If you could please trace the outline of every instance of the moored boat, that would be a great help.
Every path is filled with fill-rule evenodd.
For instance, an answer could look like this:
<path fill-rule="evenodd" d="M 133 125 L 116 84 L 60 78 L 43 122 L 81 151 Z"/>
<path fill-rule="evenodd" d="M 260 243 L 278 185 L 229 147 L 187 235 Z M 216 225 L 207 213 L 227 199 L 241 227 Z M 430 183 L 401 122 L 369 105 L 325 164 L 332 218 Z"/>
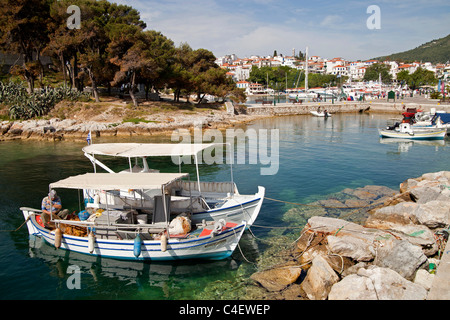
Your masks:
<path fill-rule="evenodd" d="M 437 140 L 444 139 L 446 135 L 446 129 L 426 128 L 413 128 L 410 123 L 401 123 L 396 127 L 389 127 L 385 129 L 379 129 L 379 135 L 382 137 L 403 139 L 418 140 Z"/>
<path fill-rule="evenodd" d="M 182 214 L 171 212 L 171 204 L 180 200 L 171 198 L 170 191 L 181 179 L 190 178 L 188 173 L 126 173 L 122 174 L 100 173 L 87 173 L 82 175 L 73 176 L 50 184 L 49 188 L 54 189 L 60 188 L 81 190 L 85 189 L 98 190 L 105 193 L 123 190 L 146 190 L 152 192 L 147 194 L 153 204 L 151 207 L 137 209 L 130 204 L 88 203 L 84 212 L 88 211 L 88 217 L 82 217 L 81 213 L 68 219 L 51 218 L 51 226 L 44 225 L 42 217 L 44 213 L 40 210 L 25 207 L 21 208 L 28 228 L 29 234 L 39 236 L 55 247 L 81 253 L 118 259 L 147 260 L 207 259 L 218 260 L 229 257 L 236 248 L 247 225 L 246 220 L 239 223 L 224 220 L 195 223 L 190 222 L 191 206 L 187 206 Z"/>
<path fill-rule="evenodd" d="M 329 113 L 325 110 L 326 111 L 310 111 L 311 114 L 318 117 L 331 117 L 331 114 Z"/>

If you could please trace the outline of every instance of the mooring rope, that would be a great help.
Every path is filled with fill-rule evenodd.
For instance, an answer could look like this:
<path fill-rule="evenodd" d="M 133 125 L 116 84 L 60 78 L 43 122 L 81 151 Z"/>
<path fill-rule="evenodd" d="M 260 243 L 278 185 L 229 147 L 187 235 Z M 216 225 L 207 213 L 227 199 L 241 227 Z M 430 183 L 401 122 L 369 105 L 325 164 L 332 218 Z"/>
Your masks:
<path fill-rule="evenodd" d="M 326 206 L 318 204 L 308 204 L 292 202 L 281 200 L 276 199 L 267 197 L 264 197 L 264 199 L 279 202 L 284 203 L 301 206 L 317 207 L 331 209 L 360 209 L 368 207 L 373 205 L 377 203 L 376 202 L 363 206 L 356 206 L 352 207 L 344 206 L 345 207 L 337 206 Z"/>
<path fill-rule="evenodd" d="M 0 230 L 0 232 L 15 232 L 19 230 L 29 221 L 31 216 L 29 216 L 17 229 L 13 230 Z"/>

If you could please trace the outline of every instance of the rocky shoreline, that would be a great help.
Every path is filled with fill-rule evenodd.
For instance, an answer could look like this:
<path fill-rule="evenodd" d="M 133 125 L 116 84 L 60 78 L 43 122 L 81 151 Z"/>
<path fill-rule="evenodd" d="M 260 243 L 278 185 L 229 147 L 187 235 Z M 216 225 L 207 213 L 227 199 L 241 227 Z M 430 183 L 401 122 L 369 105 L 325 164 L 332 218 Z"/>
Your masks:
<path fill-rule="evenodd" d="M 366 207 L 370 207 L 368 218 L 361 224 L 334 217 L 317 215 L 306 218 L 307 222 L 296 241 L 293 249 L 284 253 L 284 261 L 273 267 L 251 274 L 253 287 L 263 291 L 262 295 L 269 299 L 334 300 L 426 300 L 448 237 L 448 226 L 450 222 L 450 171 L 433 172 L 401 182 L 399 192 L 389 195 L 390 190 L 384 190 L 384 196 L 377 197 L 375 190 L 383 187 L 372 186 L 356 190 L 362 196 L 359 200 L 371 199 L 376 201 L 368 202 Z M 346 204 L 363 204 L 335 199 L 324 203 L 329 208 Z M 298 215 L 303 211 L 294 210 Z"/>
<path fill-rule="evenodd" d="M 85 140 L 89 132 L 95 137 L 119 137 L 165 135 L 171 134 L 174 130 L 182 128 L 192 128 L 200 125 L 204 128 L 212 128 L 223 129 L 262 118 L 270 117 L 274 115 L 248 115 L 244 109 L 237 108 L 234 114 L 230 113 L 222 106 L 210 106 L 203 109 L 193 110 L 191 105 L 174 106 L 155 102 L 151 105 L 142 105 L 135 110 L 125 105 L 110 104 L 106 102 L 96 108 L 88 104 L 79 103 L 73 106 L 58 105 L 52 113 L 48 115 L 47 119 L 40 119 L 9 121 L 0 121 L 0 141 L 15 140 L 70 141 L 78 141 Z"/>
<path fill-rule="evenodd" d="M 56 118 L 49 120 L 4 121 L 0 123 L 0 141 L 15 140 L 21 139 L 26 140 L 59 141 L 72 141 L 85 140 L 89 132 L 95 137 L 123 137 L 138 136 L 165 135 L 170 134 L 174 130 L 182 128 L 192 128 L 200 123 L 205 128 L 227 128 L 238 124 L 252 121 L 262 116 L 230 116 L 222 112 L 217 114 L 208 116 L 169 116 L 162 119 L 145 122 L 106 122 L 66 119 L 63 120 Z"/>

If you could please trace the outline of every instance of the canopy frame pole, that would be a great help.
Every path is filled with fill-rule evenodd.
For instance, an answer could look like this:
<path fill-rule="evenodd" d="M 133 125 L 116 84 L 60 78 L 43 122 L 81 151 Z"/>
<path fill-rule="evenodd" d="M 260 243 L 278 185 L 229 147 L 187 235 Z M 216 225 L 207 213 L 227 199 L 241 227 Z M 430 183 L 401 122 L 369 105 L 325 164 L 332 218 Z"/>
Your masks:
<path fill-rule="evenodd" d="M 195 154 L 194 156 L 196 168 L 197 177 L 198 189 L 200 196 L 202 195 L 201 191 L 200 182 L 199 172 L 198 161 L 198 154 Z"/>
<path fill-rule="evenodd" d="M 53 202 L 50 196 L 51 187 L 49 185 L 48 199 L 50 203 L 50 222 L 54 222 L 53 215 Z M 44 212 L 43 214 L 45 214 Z"/>
<path fill-rule="evenodd" d="M 105 190 L 105 195 L 106 205 L 107 221 L 108 226 L 111 226 L 110 219 L 108 204 L 108 192 L 109 191 Z"/>
<path fill-rule="evenodd" d="M 90 155 L 90 154 L 85 153 L 85 155 L 92 163 L 94 167 L 94 173 L 97 173 L 96 169 L 96 165 L 98 165 L 104 169 L 108 172 L 111 173 L 115 173 L 115 172 L 98 160 L 94 158 L 96 157 Z"/>
<path fill-rule="evenodd" d="M 162 198 L 164 213 L 166 222 L 166 226 L 167 226 L 169 225 L 167 209 L 166 203 L 165 198 L 166 200 L 165 192 L 165 188 L 163 184 L 162 189 Z M 168 227 L 166 229 L 167 233 L 167 237 L 170 238 L 169 229 Z"/>
<path fill-rule="evenodd" d="M 193 202 L 192 197 L 191 184 L 190 175 L 188 175 L 188 181 L 189 189 L 190 205 L 190 212 L 192 216 L 193 213 Z"/>
<path fill-rule="evenodd" d="M 233 158 L 234 153 L 234 149 L 233 152 L 230 152 L 230 164 L 231 182 L 231 195 L 234 196 L 234 190 L 235 192 L 234 183 L 233 166 L 234 156 Z M 227 149 L 229 145 L 230 147 L 231 150 L 231 145 L 230 143 L 226 143 L 227 147 Z"/>

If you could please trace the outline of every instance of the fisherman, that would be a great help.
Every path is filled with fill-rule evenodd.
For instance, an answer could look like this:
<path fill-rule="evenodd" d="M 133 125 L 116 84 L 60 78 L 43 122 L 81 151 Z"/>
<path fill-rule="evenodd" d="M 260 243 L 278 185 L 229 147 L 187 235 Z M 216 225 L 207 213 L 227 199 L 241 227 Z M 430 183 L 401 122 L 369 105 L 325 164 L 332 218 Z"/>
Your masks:
<path fill-rule="evenodd" d="M 43 222 L 46 227 L 53 227 L 53 223 L 50 223 L 51 215 L 55 219 L 66 219 L 69 213 L 67 209 L 62 210 L 62 205 L 60 197 L 57 194 L 55 190 L 51 190 L 48 195 L 48 196 L 43 198 L 41 206 L 42 212 L 41 218 Z"/>

